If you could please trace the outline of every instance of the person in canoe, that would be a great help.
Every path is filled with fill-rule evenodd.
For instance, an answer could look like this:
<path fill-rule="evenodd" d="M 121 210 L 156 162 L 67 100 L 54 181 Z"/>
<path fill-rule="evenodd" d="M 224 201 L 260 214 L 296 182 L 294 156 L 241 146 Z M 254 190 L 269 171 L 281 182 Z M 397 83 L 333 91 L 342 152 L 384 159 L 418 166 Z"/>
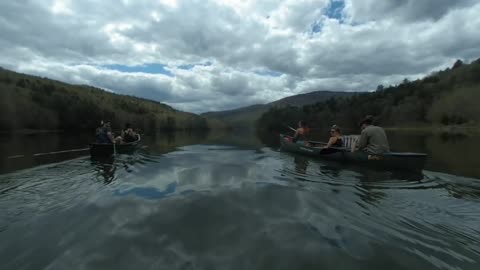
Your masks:
<path fill-rule="evenodd" d="M 101 126 L 96 129 L 96 141 L 97 143 L 110 144 L 115 142 L 115 139 L 111 130 L 110 122 L 106 121 L 101 121 Z"/>
<path fill-rule="evenodd" d="M 122 131 L 122 140 L 124 143 L 128 143 L 136 141 L 138 137 L 137 138 L 137 134 L 134 131 L 129 123 L 127 123 Z"/>
<path fill-rule="evenodd" d="M 343 147 L 343 143 L 342 138 L 340 127 L 336 125 L 333 125 L 330 129 L 330 138 L 326 146 L 324 146 L 324 148 L 337 147 Z"/>
<path fill-rule="evenodd" d="M 384 129 L 380 127 L 373 124 L 373 116 L 368 115 L 359 123 L 362 130 L 359 141 L 357 147 L 359 150 L 364 151 L 370 154 L 375 155 L 380 155 L 390 151 L 389 143 Z"/>
<path fill-rule="evenodd" d="M 310 130 L 306 121 L 302 120 L 303 121 L 299 121 L 298 126 L 292 139 L 292 143 L 293 142 L 301 144 L 308 144 L 308 140 L 307 138 L 310 131 Z"/>

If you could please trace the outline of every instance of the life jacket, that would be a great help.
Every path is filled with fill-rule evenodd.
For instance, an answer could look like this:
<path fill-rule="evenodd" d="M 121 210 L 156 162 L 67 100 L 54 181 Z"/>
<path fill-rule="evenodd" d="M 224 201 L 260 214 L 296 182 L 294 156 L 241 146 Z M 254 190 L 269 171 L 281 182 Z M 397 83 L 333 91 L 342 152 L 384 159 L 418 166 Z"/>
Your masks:
<path fill-rule="evenodd" d="M 337 138 L 336 142 L 331 146 L 338 147 L 343 147 L 344 145 L 343 146 L 343 141 L 341 137 L 337 137 Z"/>
<path fill-rule="evenodd" d="M 110 138 L 108 136 L 108 129 L 104 127 L 99 127 L 101 128 L 97 128 L 96 133 L 96 142 L 99 143 L 111 143 Z"/>

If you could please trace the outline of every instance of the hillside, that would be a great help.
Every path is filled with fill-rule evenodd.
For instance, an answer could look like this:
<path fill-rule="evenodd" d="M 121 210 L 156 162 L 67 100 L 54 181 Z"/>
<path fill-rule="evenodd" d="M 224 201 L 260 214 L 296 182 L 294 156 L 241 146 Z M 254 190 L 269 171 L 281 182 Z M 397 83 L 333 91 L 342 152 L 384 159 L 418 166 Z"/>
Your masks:
<path fill-rule="evenodd" d="M 49 79 L 13 72 L 0 68 L 0 120 L 0 132 L 12 132 L 16 130 L 30 129 L 37 130 L 64 130 L 68 131 L 91 130 L 97 127 L 101 120 L 111 120 L 113 128 L 120 128 L 126 123 L 130 123 L 145 132 L 155 132 L 161 130 L 182 130 L 207 129 L 215 123 L 197 115 L 178 111 L 167 105 L 158 102 L 130 96 L 116 94 L 88 86 L 73 85 Z"/>
<path fill-rule="evenodd" d="M 363 93 L 358 93 L 348 98 L 330 99 L 315 104 L 298 107 L 272 108 L 261 116 L 257 124 L 259 128 L 267 130 L 281 130 L 285 123 L 294 124 L 300 119 L 304 119 L 312 123 L 316 127 L 327 127 L 332 124 L 337 124 L 344 127 L 351 128 L 356 127 L 358 121 L 365 115 L 370 114 L 376 116 L 381 125 L 391 127 L 414 127 L 451 126 L 478 127 L 480 123 L 480 108 L 478 104 L 480 97 L 480 58 L 470 64 L 464 64 L 459 60 L 450 68 L 430 75 L 422 79 L 411 82 L 405 79 L 400 85 L 385 87 L 379 86 L 377 92 Z"/>
<path fill-rule="evenodd" d="M 355 93 L 347 92 L 317 91 L 308 93 L 291 96 L 266 104 L 260 104 L 248 106 L 233 110 L 213 112 L 208 112 L 201 115 L 203 116 L 222 121 L 233 127 L 240 127 L 253 126 L 262 114 L 273 108 L 282 108 L 288 106 L 302 106 L 311 104 L 329 99 L 333 97 L 347 97 L 352 95 Z"/>

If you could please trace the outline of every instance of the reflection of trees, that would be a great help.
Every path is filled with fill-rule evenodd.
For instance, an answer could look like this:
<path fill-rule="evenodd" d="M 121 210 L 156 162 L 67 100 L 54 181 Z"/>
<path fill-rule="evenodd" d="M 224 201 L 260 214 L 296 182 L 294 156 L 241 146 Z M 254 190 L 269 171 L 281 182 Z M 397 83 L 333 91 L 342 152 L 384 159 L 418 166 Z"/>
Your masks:
<path fill-rule="evenodd" d="M 419 181 L 423 179 L 423 173 L 414 173 L 406 171 L 396 171 L 371 168 L 349 163 L 336 162 L 332 161 L 322 161 L 319 169 L 321 174 L 332 179 L 340 184 L 345 184 L 344 175 L 352 175 L 352 172 L 355 173 L 354 179 L 358 181 L 350 184 L 355 184 L 360 192 L 356 193 L 361 200 L 369 204 L 379 204 L 381 200 L 385 198 L 386 194 L 382 190 L 386 186 L 380 187 L 379 183 L 394 181 L 403 181 L 408 182 L 415 181 Z"/>
<path fill-rule="evenodd" d="M 386 196 L 384 192 L 377 188 L 371 183 L 375 182 L 391 180 L 389 173 L 383 170 L 375 170 L 368 168 L 357 166 L 350 164 L 341 163 L 337 162 L 328 162 L 326 166 L 321 166 L 320 170 L 324 174 L 329 176 L 339 181 L 342 181 L 342 174 L 348 171 L 352 171 L 358 174 L 356 186 L 360 188 L 360 192 L 355 192 L 356 196 L 357 194 L 361 200 L 369 204 L 377 204 Z"/>
<path fill-rule="evenodd" d="M 431 155 L 430 159 L 431 161 L 431 166 L 433 170 L 480 178 L 480 172 L 478 168 L 478 151 L 480 148 L 480 141 L 478 140 L 479 136 L 448 136 L 445 135 L 441 136 L 430 136 L 427 141 L 427 146 Z"/>
<path fill-rule="evenodd" d="M 372 184 L 376 182 L 386 181 L 391 179 L 390 173 L 385 171 L 366 170 L 360 175 L 358 185 L 362 190 L 359 194 L 360 199 L 366 203 L 371 204 L 379 204 L 381 200 L 385 198 L 386 194 L 379 189 L 374 187 L 376 186 Z"/>
<path fill-rule="evenodd" d="M 307 169 L 309 164 L 309 162 L 308 158 L 302 156 L 296 155 L 294 158 L 295 167 L 295 171 L 298 173 L 302 174 L 306 174 Z"/>
<path fill-rule="evenodd" d="M 479 135 L 464 133 L 459 133 L 463 130 L 452 130 L 449 132 L 457 132 L 456 134 L 448 133 L 435 134 L 414 132 L 398 131 L 388 131 L 388 136 L 391 147 L 394 151 L 419 152 L 424 152 L 428 154 L 427 169 L 430 170 L 457 174 L 471 177 L 480 178 L 480 171 L 478 168 L 478 151 L 480 147 Z"/>
<path fill-rule="evenodd" d="M 256 132 L 257 137 L 259 138 L 262 143 L 270 147 L 277 148 L 280 146 L 279 132 L 272 132 L 262 129 L 257 129 Z M 284 130 L 285 135 L 286 134 L 290 134 L 293 132 L 289 130 Z"/>
<path fill-rule="evenodd" d="M 115 157 L 111 156 L 109 157 L 92 157 L 92 162 L 95 166 L 95 170 L 98 174 L 98 175 L 102 177 L 105 184 L 107 184 L 111 183 L 114 179 L 116 170 Z"/>
<path fill-rule="evenodd" d="M 234 146 L 238 148 L 259 149 L 263 147 L 262 143 L 258 139 L 252 131 L 247 129 L 248 130 L 233 131 L 217 130 L 209 132 L 168 132 L 155 134 L 144 138 L 144 144 L 148 145 L 147 152 L 158 153 L 165 153 L 173 151 L 178 147 L 198 144 L 211 145 L 225 145 Z M 278 133 L 276 137 L 278 142 Z"/>
<path fill-rule="evenodd" d="M 218 130 L 210 132 L 202 142 L 204 144 L 226 145 L 233 146 L 237 148 L 246 149 L 253 149 L 257 150 L 262 148 L 264 146 L 258 137 L 253 129 L 245 128 L 240 129 L 219 131 Z M 278 139 L 278 133 L 276 137 Z"/>
<path fill-rule="evenodd" d="M 388 137 L 392 151 L 407 152 L 427 152 L 427 141 L 429 134 L 401 131 L 387 131 Z"/>
<path fill-rule="evenodd" d="M 40 165 L 58 162 L 84 156 L 86 152 L 79 151 L 58 153 L 54 154 L 35 156 L 33 155 L 40 153 L 45 153 L 75 149 L 85 148 L 92 139 L 91 133 L 78 133 L 74 134 L 64 133 L 35 133 L 26 135 L 16 134 L 4 134 L 0 135 L 0 149 L 3 149 L 0 153 L 0 173 L 4 173 Z M 19 156 L 16 158 L 7 158 L 12 156 Z"/>
<path fill-rule="evenodd" d="M 142 138 L 145 145 L 148 145 L 147 152 L 151 152 L 156 154 L 161 153 L 165 153 L 173 151 L 178 147 L 196 144 L 200 143 L 208 136 L 208 132 L 165 132 L 161 133 L 157 133 L 147 137 Z"/>

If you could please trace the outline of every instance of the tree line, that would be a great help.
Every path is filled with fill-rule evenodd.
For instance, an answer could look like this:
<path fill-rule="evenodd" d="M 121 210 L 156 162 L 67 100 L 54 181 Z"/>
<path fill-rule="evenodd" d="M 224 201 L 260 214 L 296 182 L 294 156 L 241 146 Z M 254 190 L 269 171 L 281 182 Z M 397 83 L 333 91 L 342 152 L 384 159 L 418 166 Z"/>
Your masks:
<path fill-rule="evenodd" d="M 72 85 L 44 78 L 17 73 L 0 68 L 0 127 L 0 131 L 7 132 L 24 129 L 45 130 L 62 130 L 69 131 L 92 130 L 99 126 L 101 120 L 110 120 L 114 128 L 122 128 L 127 122 L 145 132 L 184 130 L 205 130 L 220 124 L 203 117 L 189 113 L 178 111 L 167 105 L 154 101 L 126 95 L 119 95 L 90 86 Z"/>
<path fill-rule="evenodd" d="M 366 115 L 374 115 L 379 123 L 385 126 L 394 127 L 452 126 L 450 125 L 473 126 L 477 127 L 480 123 L 480 107 L 478 103 L 480 99 L 480 59 L 466 65 L 460 59 L 450 68 L 432 74 L 422 79 L 411 81 L 407 79 L 397 85 L 385 87 L 380 84 L 375 92 L 359 93 L 347 98 L 331 98 L 323 102 L 301 107 L 272 108 L 261 116 L 256 125 L 259 130 L 280 130 L 285 129 L 285 124 L 294 124 L 300 119 L 304 119 L 316 127 L 326 128 L 334 123 L 347 128 L 356 128 L 359 120 Z"/>

